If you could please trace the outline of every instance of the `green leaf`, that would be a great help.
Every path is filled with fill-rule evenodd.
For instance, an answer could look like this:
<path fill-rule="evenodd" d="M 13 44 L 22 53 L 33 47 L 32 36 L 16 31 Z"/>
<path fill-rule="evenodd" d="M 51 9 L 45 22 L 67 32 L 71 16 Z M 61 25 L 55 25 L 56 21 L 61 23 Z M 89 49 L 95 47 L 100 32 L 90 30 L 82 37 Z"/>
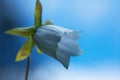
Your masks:
<path fill-rule="evenodd" d="M 35 28 L 39 28 L 37 27 L 42 26 L 42 6 L 39 0 L 36 0 L 36 4 L 35 15 L 35 24 L 34 22 Z"/>
<path fill-rule="evenodd" d="M 34 47 L 34 42 L 32 37 L 31 36 L 21 48 L 18 53 L 16 57 L 16 62 L 21 61 L 29 57 L 32 51 L 33 45 Z"/>
<path fill-rule="evenodd" d="M 36 44 L 36 46 L 37 52 L 41 54 L 43 53 L 42 50 L 40 50 L 37 46 Z"/>
<path fill-rule="evenodd" d="M 51 20 L 47 20 L 43 25 L 54 25 L 52 21 Z"/>
<path fill-rule="evenodd" d="M 24 37 L 31 36 L 33 35 L 35 30 L 33 29 L 35 28 L 29 27 L 27 28 L 16 28 L 6 31 L 5 33 L 13 35 L 20 36 Z"/>

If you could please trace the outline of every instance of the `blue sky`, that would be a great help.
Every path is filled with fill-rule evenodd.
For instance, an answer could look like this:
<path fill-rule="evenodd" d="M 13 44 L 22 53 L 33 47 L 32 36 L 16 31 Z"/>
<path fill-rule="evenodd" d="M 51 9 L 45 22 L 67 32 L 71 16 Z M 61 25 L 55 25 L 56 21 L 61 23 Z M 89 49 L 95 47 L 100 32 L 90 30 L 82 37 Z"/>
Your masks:
<path fill-rule="evenodd" d="M 55 24 L 61 26 L 71 29 L 79 31 L 83 31 L 83 32 L 80 37 L 79 42 L 81 48 L 82 48 L 83 52 L 81 56 L 76 57 L 72 57 L 69 70 L 65 70 L 61 64 L 46 55 L 43 55 L 39 56 L 34 48 L 33 50 L 31 68 L 30 76 L 30 80 L 83 80 L 120 80 L 120 76 L 119 78 L 120 72 L 120 50 L 119 52 L 120 46 L 120 30 L 120 8 L 119 10 L 120 5 L 120 1 L 118 0 L 66 0 L 41 0 L 41 1 L 43 5 L 43 22 L 47 20 L 47 19 L 51 19 Z M 14 0 L 5 0 L 7 4 L 10 9 L 9 14 L 10 16 L 16 18 L 14 19 L 17 23 L 13 27 L 30 26 L 34 24 L 34 16 L 35 0 L 22 0 L 18 1 Z M 10 64 L 9 66 L 4 66 L 7 68 L 1 68 L 3 75 L 9 74 L 9 71 L 12 72 L 9 77 L 9 79 L 14 80 L 11 78 L 15 78 L 13 74 L 16 74 L 16 76 L 21 76 L 21 79 L 25 78 L 24 77 L 24 72 L 25 62 L 23 62 L 16 64 L 11 63 L 14 59 L 16 55 L 16 53 L 19 49 L 22 44 L 24 43 L 25 39 L 17 37 L 10 36 L 6 36 L 3 40 L 7 38 L 7 37 L 11 37 L 10 41 L 13 42 L 12 40 L 15 39 L 14 42 L 15 45 L 11 47 L 12 50 L 8 49 L 8 51 L 12 51 L 11 53 L 14 57 L 9 56 L 7 51 L 5 52 L 1 48 L 0 53 L 4 52 L 4 53 L 3 57 L 0 56 L 1 64 L 3 59 L 5 65 Z M 6 53 L 8 57 L 11 62 L 8 61 L 2 58 L 6 58 L 4 55 L 5 55 Z M 17 65 L 23 65 L 21 69 L 21 73 L 18 69 Z M 3 77 L 3 80 L 7 80 L 7 78 Z M 5 43 L 5 40 L 1 42 Z M 14 65 L 16 67 L 14 67 L 10 65 Z M 21 74 L 23 75 L 18 75 Z"/>

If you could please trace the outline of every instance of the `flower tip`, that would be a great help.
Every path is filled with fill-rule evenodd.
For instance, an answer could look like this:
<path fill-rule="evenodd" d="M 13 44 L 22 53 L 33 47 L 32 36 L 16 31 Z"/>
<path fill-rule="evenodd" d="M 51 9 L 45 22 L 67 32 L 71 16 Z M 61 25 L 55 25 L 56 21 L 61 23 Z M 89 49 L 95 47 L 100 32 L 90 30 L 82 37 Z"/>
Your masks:
<path fill-rule="evenodd" d="M 60 62 L 64 67 L 67 71 L 69 68 L 69 63 L 67 64 L 63 64 L 65 63 Z"/>
<path fill-rule="evenodd" d="M 67 71 L 69 68 L 69 66 L 64 66 Z"/>

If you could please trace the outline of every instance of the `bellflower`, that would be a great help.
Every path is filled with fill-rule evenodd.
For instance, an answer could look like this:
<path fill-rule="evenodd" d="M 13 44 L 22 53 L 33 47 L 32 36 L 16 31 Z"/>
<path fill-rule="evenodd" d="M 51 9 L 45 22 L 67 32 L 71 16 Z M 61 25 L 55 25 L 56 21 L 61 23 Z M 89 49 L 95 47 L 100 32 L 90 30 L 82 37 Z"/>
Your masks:
<path fill-rule="evenodd" d="M 45 25 L 47 26 L 43 26 L 37 29 L 35 34 L 34 36 L 34 40 L 39 49 L 43 51 L 43 52 L 57 60 L 64 65 L 64 67 L 68 68 L 69 63 L 70 59 L 70 56 L 76 56 L 80 54 L 81 53 L 80 50 L 79 46 L 77 42 L 77 40 L 79 37 L 79 33 L 76 31 L 75 31 L 68 29 L 60 27 L 53 25 Z"/>
<path fill-rule="evenodd" d="M 29 66 L 29 62 L 32 50 L 34 46 L 35 45 L 36 45 L 38 53 L 44 53 L 59 61 L 65 68 L 68 68 L 71 55 L 72 56 L 76 56 L 80 54 L 81 52 L 78 44 L 77 41 L 79 37 L 79 32 L 72 30 L 61 27 L 55 25 L 49 20 L 48 20 L 44 23 L 42 23 L 42 6 L 39 0 L 36 0 L 35 12 L 34 16 L 35 22 L 34 20 L 34 25 L 33 27 L 17 28 L 12 29 L 5 32 L 5 33 L 18 36 L 26 37 L 28 38 L 27 40 L 20 49 L 17 54 L 16 59 L 15 61 L 18 62 L 27 59 L 28 63 L 27 63 Z"/>
<path fill-rule="evenodd" d="M 78 42 L 77 41 L 79 37 L 79 32 L 72 30 L 60 27 L 55 25 L 49 20 L 48 20 L 44 23 L 42 23 L 42 5 L 39 0 L 36 0 L 36 3 L 34 15 L 34 25 L 33 27 L 17 28 L 12 29 L 5 32 L 5 33 L 9 34 L 23 37 L 27 37 L 28 38 L 27 40 L 20 49 L 17 54 L 15 61 L 17 62 L 22 61 L 26 59 L 27 59 L 27 64 L 26 69 L 25 80 L 28 80 L 28 76 L 30 64 L 30 59 L 33 47 L 34 47 L 35 44 L 38 52 L 39 54 L 44 53 L 50 56 L 58 61 L 67 69 L 68 69 L 70 60 L 71 55 L 72 56 L 76 56 L 80 54 L 81 53 Z"/>

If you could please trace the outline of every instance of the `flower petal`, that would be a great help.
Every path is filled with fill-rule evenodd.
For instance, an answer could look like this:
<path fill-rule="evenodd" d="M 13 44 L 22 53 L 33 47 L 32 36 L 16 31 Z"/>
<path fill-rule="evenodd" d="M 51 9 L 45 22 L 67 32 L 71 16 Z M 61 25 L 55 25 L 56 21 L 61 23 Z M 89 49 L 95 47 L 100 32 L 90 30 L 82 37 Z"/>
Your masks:
<path fill-rule="evenodd" d="M 63 27 L 61 27 L 54 25 L 46 25 L 45 27 L 49 29 L 51 29 L 58 32 L 67 33 L 74 31 Z"/>
<path fill-rule="evenodd" d="M 68 69 L 70 60 L 70 56 L 66 55 L 64 51 L 61 53 L 62 52 L 58 50 L 56 54 L 57 56 L 57 60 L 67 69 Z"/>
<path fill-rule="evenodd" d="M 35 42 L 38 47 L 44 52 L 50 56 L 54 58 L 56 58 L 56 50 L 58 47 L 57 43 L 60 41 L 61 37 L 61 32 L 53 30 L 51 29 L 53 28 L 50 29 L 46 27 L 42 27 L 38 28 L 38 29 L 34 37 Z"/>
<path fill-rule="evenodd" d="M 61 54 L 62 52 L 65 52 L 65 54 L 70 56 L 76 56 L 79 55 L 81 52 L 80 52 L 79 44 L 77 43 L 77 41 L 74 40 L 76 38 L 77 34 L 75 34 L 74 32 L 66 33 L 66 34 L 64 34 L 64 36 L 61 38 L 60 42 L 58 43 L 58 50 L 61 51 Z M 72 36 L 71 35 L 75 34 L 74 37 Z M 72 37 L 73 37 L 73 38 Z"/>
<path fill-rule="evenodd" d="M 80 35 L 80 33 L 76 31 L 71 31 L 73 32 L 69 32 L 69 33 L 64 35 L 65 38 L 68 38 L 74 40 L 78 40 L 78 39 Z"/>
<path fill-rule="evenodd" d="M 77 40 L 79 37 L 79 33 L 75 31 L 60 27 L 53 25 L 45 25 L 47 26 L 43 26 L 37 29 L 36 34 L 35 32 L 34 40 L 39 49 L 41 49 L 43 52 L 59 61 L 66 69 L 68 68 L 71 55 L 72 56 L 76 56 L 80 54 L 80 50 L 79 46 L 77 42 Z"/>

